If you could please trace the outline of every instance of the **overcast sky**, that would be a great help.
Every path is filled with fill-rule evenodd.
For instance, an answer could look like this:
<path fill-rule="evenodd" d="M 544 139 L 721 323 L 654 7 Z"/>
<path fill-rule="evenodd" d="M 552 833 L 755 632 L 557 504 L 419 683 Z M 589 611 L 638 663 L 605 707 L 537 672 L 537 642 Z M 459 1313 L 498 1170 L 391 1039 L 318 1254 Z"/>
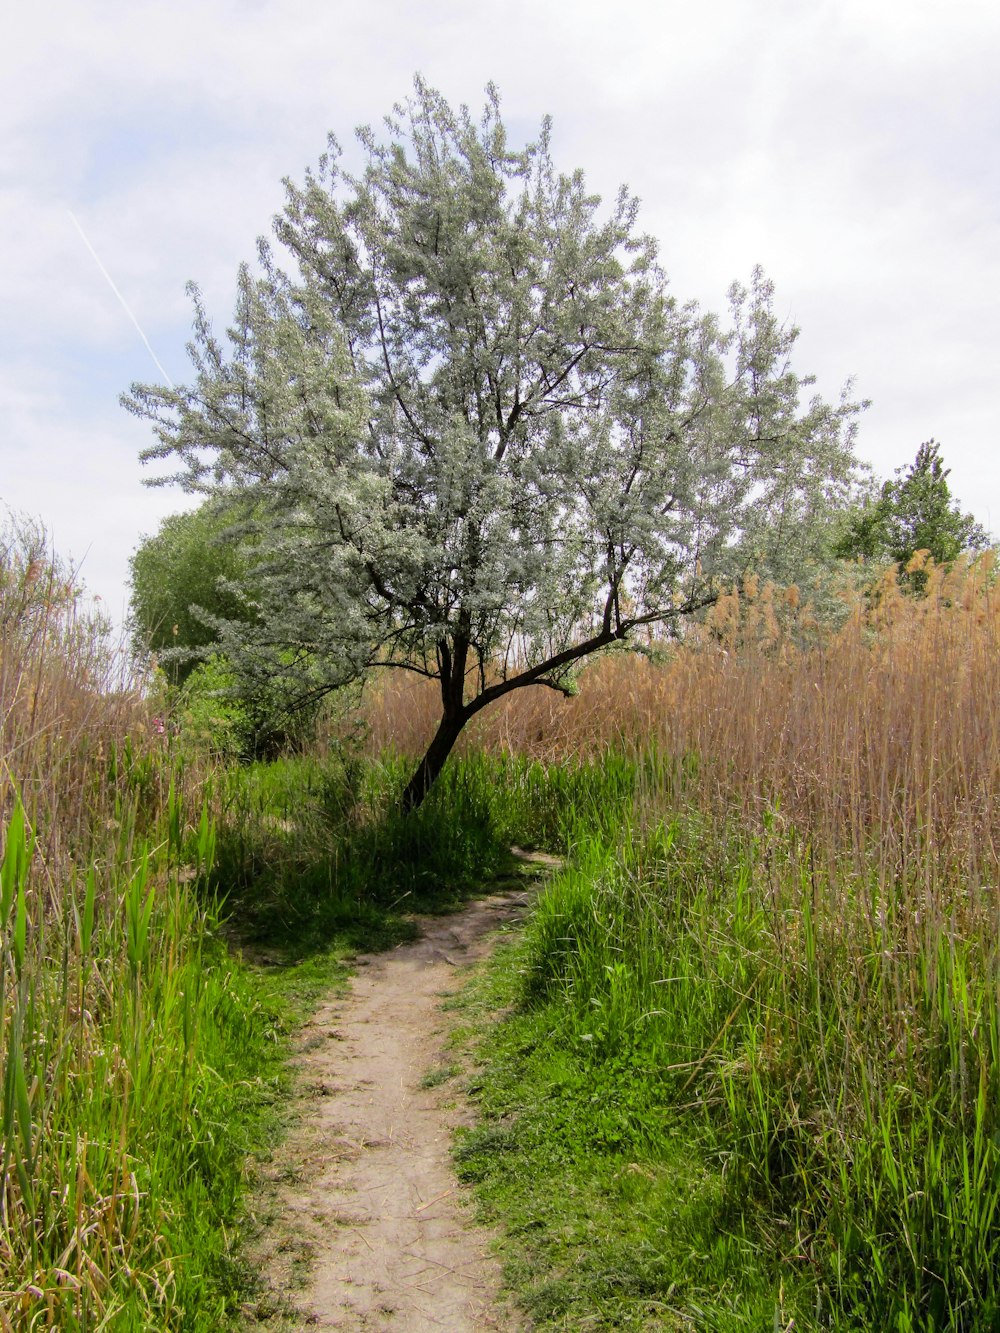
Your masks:
<path fill-rule="evenodd" d="M 997 390 L 1000 377 L 1000 6 L 993 0 L 712 0 L 698 7 L 679 0 L 560 0 L 355 0 L 175 0 L 170 4 L 52 1 L 6 14 L 0 66 L 0 503 L 44 520 L 59 551 L 81 562 L 86 582 L 119 620 L 125 607 L 128 558 L 143 534 L 186 503 L 180 492 L 147 489 L 137 457 L 150 432 L 116 402 L 131 381 L 161 379 L 142 338 L 111 288 L 112 280 L 170 378 L 184 382 L 191 313 L 183 286 L 194 278 L 220 328 L 231 310 L 237 268 L 282 203 L 282 176 L 300 180 L 333 130 L 347 148 L 359 123 L 378 123 L 421 73 L 452 102 L 481 106 L 487 81 L 498 84 L 511 138 L 526 141 L 546 113 L 554 116 L 554 158 L 562 169 L 584 168 L 591 186 L 610 199 L 623 181 L 641 198 L 643 227 L 657 236 L 675 296 L 720 309 L 728 285 L 760 263 L 775 283 L 779 313 L 802 328 L 796 368 L 834 398 L 848 376 L 873 405 L 862 421 L 858 452 L 886 476 L 931 436 L 941 441 L 955 496 L 998 536 L 1000 529 Z"/>

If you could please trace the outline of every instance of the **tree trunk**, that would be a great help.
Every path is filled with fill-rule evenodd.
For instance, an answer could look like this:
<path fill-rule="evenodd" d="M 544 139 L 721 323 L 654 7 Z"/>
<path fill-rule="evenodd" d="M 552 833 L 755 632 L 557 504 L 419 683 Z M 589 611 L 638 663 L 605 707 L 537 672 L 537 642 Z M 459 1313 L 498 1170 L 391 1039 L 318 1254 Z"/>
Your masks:
<path fill-rule="evenodd" d="M 443 716 L 438 729 L 403 794 L 403 809 L 406 814 L 419 807 L 441 771 L 470 714 L 466 710 L 456 713 L 448 713 Z"/>

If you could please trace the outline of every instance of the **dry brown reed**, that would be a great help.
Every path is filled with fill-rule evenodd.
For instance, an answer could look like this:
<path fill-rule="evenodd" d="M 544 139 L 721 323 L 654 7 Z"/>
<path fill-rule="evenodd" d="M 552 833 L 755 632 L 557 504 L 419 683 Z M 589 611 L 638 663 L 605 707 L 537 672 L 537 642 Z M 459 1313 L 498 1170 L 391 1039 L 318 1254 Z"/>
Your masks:
<path fill-rule="evenodd" d="M 89 856 L 95 836 L 103 837 L 115 815 L 116 784 L 108 779 L 113 749 L 122 750 L 127 737 L 136 752 L 155 745 L 150 706 L 128 654 L 113 642 L 99 615 L 87 609 L 74 573 L 47 549 L 45 533 L 32 524 L 18 523 L 0 535 L 0 828 L 6 824 L 19 790 L 38 838 L 38 850 L 52 883 L 58 882 L 72 860 Z"/>
<path fill-rule="evenodd" d="M 697 768 L 697 803 L 713 812 L 738 813 L 747 825 L 756 826 L 765 810 L 796 828 L 827 856 L 851 855 L 858 870 L 876 869 L 883 877 L 918 868 L 922 878 L 937 879 L 945 866 L 964 866 L 967 879 L 994 876 L 1000 839 L 1000 599 L 990 555 L 945 569 L 928 566 L 924 596 L 902 590 L 893 568 L 852 596 L 839 628 L 823 634 L 811 607 L 797 589 L 747 583 L 741 592 L 725 596 L 682 642 L 658 644 L 650 655 L 617 652 L 584 670 L 577 695 L 569 699 L 541 687 L 514 693 L 473 721 L 462 745 L 552 761 L 593 757 L 616 749 L 636 753 L 652 747 L 690 774 Z M 434 684 L 397 672 L 371 686 L 364 708 L 369 750 L 420 754 L 436 724 L 438 699 Z"/>

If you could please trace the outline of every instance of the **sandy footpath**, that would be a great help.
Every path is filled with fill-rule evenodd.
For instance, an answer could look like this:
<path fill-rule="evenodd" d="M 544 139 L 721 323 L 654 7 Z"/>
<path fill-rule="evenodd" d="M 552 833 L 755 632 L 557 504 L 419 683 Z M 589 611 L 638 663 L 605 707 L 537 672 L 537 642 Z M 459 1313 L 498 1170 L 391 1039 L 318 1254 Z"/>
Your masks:
<path fill-rule="evenodd" d="M 298 1060 L 302 1101 L 296 1125 L 268 1173 L 276 1184 L 270 1221 L 255 1254 L 272 1291 L 295 1310 L 287 1327 L 467 1331 L 524 1328 L 498 1297 L 499 1273 L 488 1251 L 489 1235 L 473 1226 L 465 1189 L 457 1183 L 450 1156 L 452 1130 L 469 1117 L 454 1081 L 423 1089 L 420 1081 L 449 1062 L 443 995 L 457 987 L 460 970 L 488 954 L 501 927 L 522 917 L 532 895 L 519 889 L 484 898 L 454 915 L 421 919 L 421 938 L 388 953 L 360 958 L 349 992 L 324 1004 L 301 1033 Z"/>

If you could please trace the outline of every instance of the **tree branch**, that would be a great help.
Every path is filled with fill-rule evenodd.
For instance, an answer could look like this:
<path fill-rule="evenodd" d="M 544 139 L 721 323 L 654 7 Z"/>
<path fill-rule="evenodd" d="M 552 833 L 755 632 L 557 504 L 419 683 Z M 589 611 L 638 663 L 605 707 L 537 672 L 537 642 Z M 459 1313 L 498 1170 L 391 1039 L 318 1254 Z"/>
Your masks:
<path fill-rule="evenodd" d="M 624 621 L 616 628 L 610 628 L 610 613 L 606 613 L 606 622 L 598 633 L 581 642 L 514 676 L 487 688 L 465 706 L 464 713 L 467 718 L 513 690 L 539 684 L 553 687 L 552 682 L 543 678 L 616 643 L 624 642 L 632 630 L 640 626 L 677 619 L 713 604 L 717 599 L 718 593 L 710 593 L 696 599 L 690 599 L 678 607 L 663 608 Z"/>

